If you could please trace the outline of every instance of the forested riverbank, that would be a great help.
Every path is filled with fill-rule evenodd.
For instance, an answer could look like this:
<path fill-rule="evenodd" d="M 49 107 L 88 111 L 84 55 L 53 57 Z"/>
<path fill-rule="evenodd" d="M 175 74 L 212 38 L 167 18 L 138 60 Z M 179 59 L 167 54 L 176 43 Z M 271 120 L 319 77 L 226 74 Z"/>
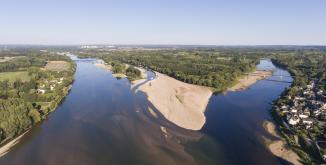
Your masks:
<path fill-rule="evenodd" d="M 326 112 L 326 95 L 325 91 L 326 87 L 326 52 L 322 50 L 307 50 L 295 53 L 283 53 L 272 56 L 272 59 L 275 64 L 285 68 L 290 72 L 294 79 L 294 81 L 290 88 L 288 88 L 274 104 L 272 111 L 274 118 L 280 126 L 280 131 L 290 147 L 300 156 L 304 163 L 309 164 L 318 164 L 324 161 L 323 155 L 326 155 L 326 148 L 318 143 L 326 140 L 325 134 L 326 132 L 325 118 Z"/>
<path fill-rule="evenodd" d="M 259 61 L 259 56 L 255 56 L 248 54 L 234 54 L 227 52 L 214 50 L 178 49 L 177 50 L 172 49 L 168 50 L 140 50 L 124 51 L 122 50 L 116 51 L 83 50 L 75 53 L 80 57 L 94 57 L 102 59 L 107 63 L 117 65 L 123 63 L 130 64 L 136 66 L 141 66 L 165 74 L 183 82 L 204 86 L 212 87 L 213 90 L 217 92 L 223 91 L 236 84 L 238 79 L 247 73 L 252 72 Z"/>
<path fill-rule="evenodd" d="M 7 142 L 23 133 L 47 117 L 49 113 L 55 110 L 57 106 L 68 93 L 73 81 L 73 75 L 75 71 L 75 65 L 69 57 L 47 52 L 42 52 L 39 50 L 20 50 L 13 49 L 0 52 L 1 58 L 10 60 L 0 62 L 0 144 L 2 145 Z"/>

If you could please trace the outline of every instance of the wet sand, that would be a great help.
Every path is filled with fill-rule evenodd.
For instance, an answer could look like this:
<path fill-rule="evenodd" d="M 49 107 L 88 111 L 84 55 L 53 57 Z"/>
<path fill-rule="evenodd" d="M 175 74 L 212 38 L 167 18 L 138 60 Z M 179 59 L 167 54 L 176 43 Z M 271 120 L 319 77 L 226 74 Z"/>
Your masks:
<path fill-rule="evenodd" d="M 259 80 L 265 79 L 266 78 L 272 75 L 272 72 L 270 71 L 260 71 L 256 70 L 248 75 L 244 76 L 238 80 L 238 83 L 232 87 L 227 89 L 227 91 L 239 91 L 247 89 L 249 87 L 255 83 Z"/>
<path fill-rule="evenodd" d="M 9 152 L 12 147 L 19 142 L 22 137 L 27 133 L 29 132 L 27 130 L 26 132 L 22 134 L 14 139 L 8 142 L 0 148 L 0 158 Z"/>
<path fill-rule="evenodd" d="M 200 86 L 188 84 L 175 79 L 160 73 L 156 72 L 157 78 L 144 84 L 139 87 L 139 90 L 147 94 L 148 99 L 163 116 L 168 120 L 180 127 L 191 130 L 200 130 L 205 122 L 205 117 L 204 112 L 210 98 L 213 92 L 207 87 Z"/>
<path fill-rule="evenodd" d="M 265 139 L 266 144 L 268 148 L 274 155 L 283 159 L 296 165 L 298 165 L 302 164 L 298 155 L 288 147 L 285 141 L 283 140 L 282 139 L 277 130 L 275 125 L 271 122 L 269 121 L 265 121 L 263 124 L 263 126 L 268 133 L 274 137 L 278 139 L 276 140 L 274 140 L 266 138 Z"/>

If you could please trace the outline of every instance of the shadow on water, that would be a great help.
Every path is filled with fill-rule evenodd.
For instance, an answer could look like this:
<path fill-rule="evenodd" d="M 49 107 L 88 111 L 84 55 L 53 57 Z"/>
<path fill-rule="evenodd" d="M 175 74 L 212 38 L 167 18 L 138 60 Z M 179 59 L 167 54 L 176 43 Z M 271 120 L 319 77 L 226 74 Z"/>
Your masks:
<path fill-rule="evenodd" d="M 189 131 L 178 127 L 164 119 L 147 99 L 145 93 L 131 91 L 131 84 L 126 78 L 118 79 L 114 78 L 111 73 L 96 67 L 92 64 L 92 60 L 77 60 L 77 69 L 75 75 L 75 81 L 70 93 L 56 111 L 51 114 L 48 119 L 35 127 L 6 155 L 0 159 L 0 164 L 12 165 L 19 164 L 41 165 L 46 164 L 169 164 L 269 164 L 282 163 L 267 151 L 263 144 L 261 136 L 264 132 L 262 125 L 262 121 L 270 118 L 268 111 L 271 105 L 269 103 L 276 98 L 287 85 L 268 81 L 260 81 L 247 90 L 240 92 L 232 92 L 225 95 L 216 95 L 211 98 L 206 113 L 207 121 L 202 131 Z M 149 106 L 157 113 L 157 117 L 153 116 L 148 110 Z M 154 75 L 150 74 L 149 79 Z"/>

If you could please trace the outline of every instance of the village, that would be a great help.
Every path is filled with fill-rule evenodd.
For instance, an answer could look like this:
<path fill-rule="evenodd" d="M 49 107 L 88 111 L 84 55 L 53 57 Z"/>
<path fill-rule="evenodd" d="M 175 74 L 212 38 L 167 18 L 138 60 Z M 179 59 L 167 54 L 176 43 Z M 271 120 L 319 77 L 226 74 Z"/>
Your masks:
<path fill-rule="evenodd" d="M 311 129 L 315 123 L 316 124 L 322 126 L 326 120 L 326 97 L 323 90 L 317 88 L 316 81 L 312 81 L 304 88 L 300 87 L 297 96 L 287 96 L 289 101 L 291 100 L 290 104 L 286 105 L 282 105 L 277 108 L 282 115 L 286 122 L 294 129 Z"/>
<path fill-rule="evenodd" d="M 317 84 L 318 80 L 314 80 L 304 87 L 299 87 L 297 92 L 295 96 L 288 95 L 286 96 L 287 104 L 282 103 L 275 107 L 277 111 L 282 118 L 284 126 L 289 130 L 296 136 L 304 132 L 306 133 L 306 139 L 308 143 L 314 146 L 317 150 L 321 158 L 326 162 L 326 143 L 325 136 L 321 136 L 325 130 L 326 122 L 326 96 L 324 91 L 319 88 Z"/>
<path fill-rule="evenodd" d="M 40 83 L 39 88 L 38 86 L 37 93 L 40 94 L 45 94 L 48 90 L 53 91 L 56 87 L 58 85 L 62 84 L 64 79 L 62 76 L 61 78 L 57 79 L 49 80 L 51 81 L 47 80 L 44 80 L 44 82 Z"/>

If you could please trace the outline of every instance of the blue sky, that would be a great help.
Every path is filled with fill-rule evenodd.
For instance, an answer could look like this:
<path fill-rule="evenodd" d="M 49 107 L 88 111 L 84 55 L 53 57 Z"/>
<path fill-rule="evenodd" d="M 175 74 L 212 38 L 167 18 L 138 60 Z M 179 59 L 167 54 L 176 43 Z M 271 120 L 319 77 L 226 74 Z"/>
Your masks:
<path fill-rule="evenodd" d="M 326 0 L 321 0 L 0 0 L 0 44 L 180 44 L 223 45 L 326 45 Z"/>

